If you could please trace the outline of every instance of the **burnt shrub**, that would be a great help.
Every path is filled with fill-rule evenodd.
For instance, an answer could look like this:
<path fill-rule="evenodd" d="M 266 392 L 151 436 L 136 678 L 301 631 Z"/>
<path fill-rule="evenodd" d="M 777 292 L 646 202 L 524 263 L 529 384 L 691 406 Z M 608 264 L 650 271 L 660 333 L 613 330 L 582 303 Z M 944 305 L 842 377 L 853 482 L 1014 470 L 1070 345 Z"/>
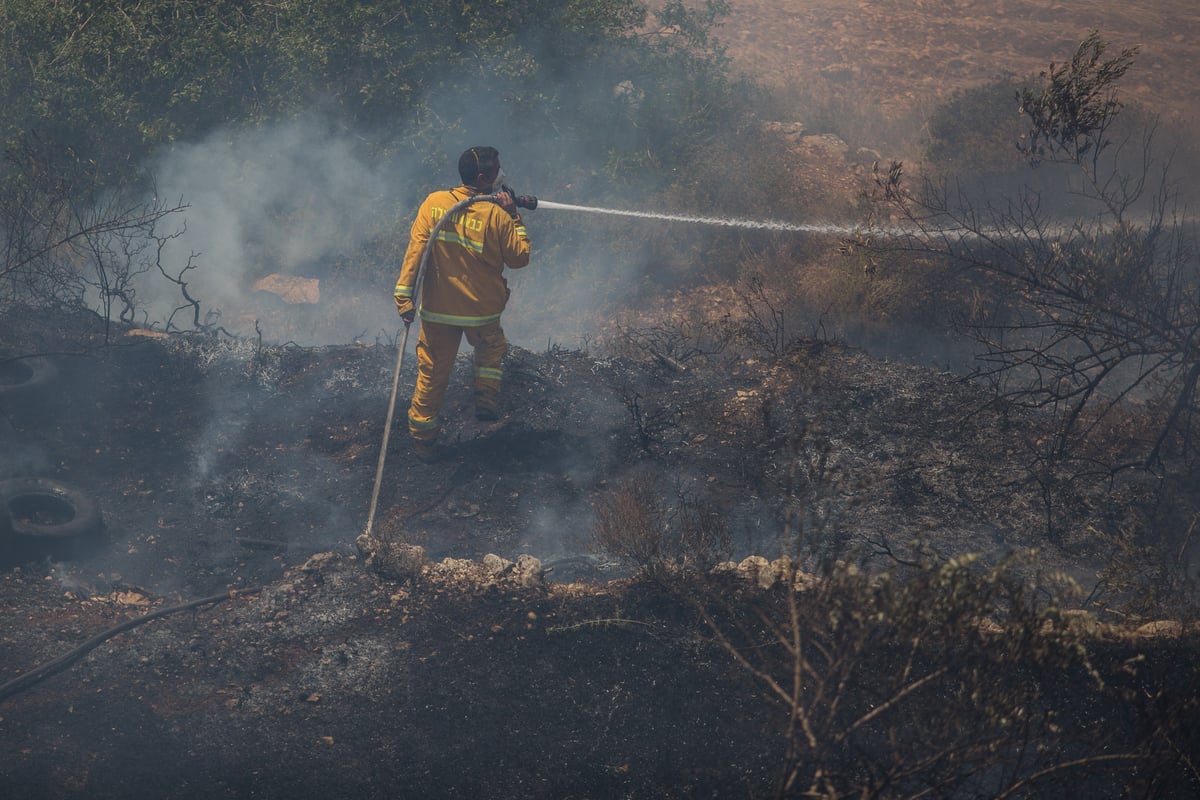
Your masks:
<path fill-rule="evenodd" d="M 654 477 L 641 476 L 623 480 L 596 503 L 592 535 L 594 544 L 604 554 L 653 576 L 661 576 L 674 570 L 704 570 L 727 556 L 730 550 L 730 536 L 723 515 L 707 501 L 679 492 L 673 501 L 667 500 Z"/>
<path fill-rule="evenodd" d="M 721 648 L 758 683 L 771 707 L 788 722 L 775 797 L 818 798 L 853 797 L 906 798 L 1192 796 L 1198 778 L 1186 752 L 1194 752 L 1195 726 L 1185 720 L 1195 709 L 1194 639 L 1108 641 L 1093 619 L 1060 606 L 1076 591 L 1067 577 L 1053 575 L 1033 586 L 1016 576 L 1017 559 L 988 571 L 970 554 L 889 573 L 869 574 L 845 563 L 832 564 L 814 581 L 784 581 L 768 591 L 756 591 L 724 574 L 690 585 L 692 603 Z"/>

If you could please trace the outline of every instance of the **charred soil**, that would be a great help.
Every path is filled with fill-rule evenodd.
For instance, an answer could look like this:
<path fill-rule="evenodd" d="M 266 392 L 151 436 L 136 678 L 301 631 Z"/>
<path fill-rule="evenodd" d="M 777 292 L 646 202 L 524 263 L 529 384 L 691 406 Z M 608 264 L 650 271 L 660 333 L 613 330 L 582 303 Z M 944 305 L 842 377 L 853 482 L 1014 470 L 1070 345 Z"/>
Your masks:
<path fill-rule="evenodd" d="M 1065 481 L 1060 503 L 1049 510 L 1021 460 L 1039 420 L 989 411 L 979 390 L 948 373 L 872 359 L 860 351 L 818 341 L 798 342 L 779 358 L 730 357 L 678 363 L 601 359 L 577 351 L 510 352 L 501 421 L 483 426 L 472 419 L 465 363 L 455 370 L 442 460 L 426 465 L 413 458 L 401 423 L 391 443 L 375 528 L 378 536 L 423 547 L 430 561 L 405 578 L 370 570 L 353 543 L 365 524 L 395 358 L 394 346 L 266 347 L 253 342 L 131 334 L 106 347 L 89 316 L 6 316 L 1 339 L 14 351 L 47 353 L 57 367 L 54 385 L 5 395 L 3 445 L 23 471 L 68 483 L 98 499 L 106 523 L 102 546 L 73 560 L 25 560 L 0 574 L 4 681 L 10 681 L 123 621 L 194 598 L 228 591 L 230 599 L 148 623 L 102 643 L 69 668 L 0 700 L 0 786 L 21 797 L 564 797 L 760 796 L 776 789 L 785 755 L 787 715 L 715 639 L 688 593 L 616 570 L 590 547 L 591 509 L 624 480 L 653 482 L 669 495 L 701 497 L 730 521 L 733 557 L 781 555 L 797 503 L 805 505 L 806 570 L 840 559 L 883 568 L 908 560 L 976 551 L 991 563 L 1026 547 L 1041 546 L 1029 574 L 1059 568 L 1093 580 L 1102 555 L 1090 530 L 1122 524 L 1151 489 L 1137 480 Z M 1181 691 L 1190 692 L 1187 636 L 1110 642 L 1104 670 L 1144 656 Z M 1129 709 L 1101 704 L 1085 690 L 1076 700 L 1108 729 L 1135 735 L 1119 718 Z M 769 591 L 751 568 L 713 595 L 727 599 Z"/>
<path fill-rule="evenodd" d="M 473 421 L 466 363 L 453 374 L 443 458 L 428 466 L 415 459 L 403 431 L 403 404 L 414 373 L 408 358 L 374 529 L 380 537 L 424 548 L 410 576 L 380 575 L 354 544 L 366 521 L 395 359 L 394 345 L 302 348 L 121 330 L 112 342 L 92 316 L 10 312 L 0 316 L 0 356 L 36 354 L 54 367 L 37 375 L 0 359 L 0 479 L 38 477 L 67 485 L 97 501 L 105 522 L 89 549 L 70 558 L 6 554 L 0 577 L 0 687 L 73 652 L 77 659 L 0 695 L 0 795 L 25 798 L 759 797 L 780 794 L 795 756 L 794 710 L 767 689 L 761 677 L 793 678 L 780 636 L 793 594 L 754 561 L 687 586 L 634 576 L 591 547 L 592 510 L 630 482 L 653 485 L 662 496 L 699 499 L 728 522 L 733 560 L 796 553 L 815 574 L 840 561 L 883 571 L 979 552 L 981 569 L 1036 547 L 1020 569 L 1032 580 L 1063 571 L 1095 598 L 1114 589 L 1101 575 L 1125 530 L 1187 531 L 1197 511 L 1192 484 L 1158 474 L 1096 471 L 1083 463 L 1035 469 L 1048 422 L 1034 414 L 990 408 L 986 392 L 950 373 L 898 363 L 813 338 L 771 355 L 619 359 L 551 348 L 539 353 L 514 348 L 506 362 L 502 420 L 484 426 Z M 722 34 L 738 67 L 776 86 L 806 86 L 834 107 L 877 104 L 891 120 L 1002 74 L 1033 75 L 1097 28 L 1119 47 L 1143 44 L 1132 95 L 1167 114 L 1193 115 L 1194 10 L 1176 1 L 1145 9 L 1114 3 L 824 2 L 797 4 L 738 2 Z M 1000 761 L 958 763 L 966 782 L 906 788 L 924 796 L 984 797 L 1049 751 L 1060 763 L 1079 763 L 1023 787 L 1025 797 L 1195 797 L 1200 790 L 1196 639 L 1187 624 L 1113 616 L 1083 619 L 1084 642 L 1062 669 L 1016 659 L 1000 637 L 983 676 L 997 687 L 1036 694 L 1029 718 L 984 720 L 959 728 Z M 841 754 L 846 779 L 927 764 L 960 746 L 943 720 L 964 684 L 930 681 L 892 727 Z M 878 688 L 919 662 L 964 672 L 948 655 L 984 623 L 936 632 L 907 654 L 882 620 L 861 626 L 863 647 L 846 678 L 845 712 L 865 719 L 888 698 Z M 803 180 L 844 200 L 851 181 L 839 162 L 815 153 Z M 218 594 L 224 599 L 150 621 L 100 642 L 90 638 L 145 615 Z M 823 601 L 800 595 L 816 632 L 832 625 Z M 850 639 L 851 620 L 820 641 L 829 655 Z M 908 744 L 913 760 L 896 766 L 882 756 Z M 1152 569 L 1136 577 L 1159 589 L 1169 581 Z"/>

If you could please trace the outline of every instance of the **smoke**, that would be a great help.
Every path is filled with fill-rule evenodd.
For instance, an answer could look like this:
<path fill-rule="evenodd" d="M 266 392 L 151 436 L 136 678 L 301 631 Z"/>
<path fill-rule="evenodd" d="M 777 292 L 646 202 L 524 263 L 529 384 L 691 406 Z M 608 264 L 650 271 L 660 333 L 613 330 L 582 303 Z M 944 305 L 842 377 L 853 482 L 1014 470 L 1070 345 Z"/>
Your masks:
<path fill-rule="evenodd" d="M 170 242 L 166 254 L 168 273 L 177 274 L 192 256 L 197 267 L 186 274 L 189 294 L 200 301 L 202 308 L 220 313 L 220 324 L 233 331 L 254 334 L 251 320 L 271 298 L 253 295 L 256 280 L 271 274 L 320 279 L 322 296 L 374 293 L 382 302 L 349 313 L 329 308 L 290 308 L 296 315 L 306 315 L 304 329 L 265 330 L 265 334 L 309 344 L 348 341 L 366 328 L 394 323 L 394 313 L 388 317 L 390 286 L 357 286 L 349 279 L 338 280 L 338 270 L 361 258 L 372 243 L 393 232 L 400 187 L 409 185 L 414 166 L 392 158 L 383 163 L 371 157 L 363 141 L 319 119 L 309 118 L 244 130 L 220 130 L 198 142 L 178 144 L 158 154 L 153 164 L 159 196 L 188 204 L 178 236 Z M 161 280 L 138 290 L 151 320 L 165 320 L 179 303 L 179 293 Z M 318 317 L 320 326 L 308 325 Z"/>
<path fill-rule="evenodd" d="M 583 499 L 570 503 L 551 506 L 534 503 L 524 504 L 530 507 L 521 509 L 529 521 L 521 532 L 518 551 L 532 553 L 545 562 L 566 558 L 593 555 L 595 550 L 590 537 L 592 511 L 588 503 Z"/>
<path fill-rule="evenodd" d="M 222 129 L 199 141 L 177 144 L 157 154 L 152 164 L 158 197 L 188 206 L 177 220 L 177 234 L 163 251 L 166 272 L 177 276 L 191 258 L 195 268 L 185 272 L 189 295 L 225 329 L 251 338 L 260 333 L 270 342 L 293 341 L 306 346 L 337 344 L 396 331 L 400 327 L 391 304 L 391 290 L 417 204 L 427 189 L 457 186 L 457 156 L 467 146 L 491 142 L 500 148 L 506 171 L 519 192 L 532 194 L 557 193 L 557 198 L 570 200 L 587 187 L 550 179 L 556 165 L 534 155 L 540 143 L 526 136 L 507 150 L 506 129 L 472 131 L 475 125 L 445 141 L 444 167 L 432 168 L 415 157 L 376 156 L 366 144 L 368 137 L 341 129 L 320 118 L 308 118 L 243 130 Z M 511 341 L 534 350 L 550 340 L 574 345 L 590 337 L 580 322 L 599 311 L 597 300 L 613 301 L 649 258 L 632 252 L 614 259 L 609 225 L 582 215 L 533 210 L 524 216 L 534 247 L 530 267 L 507 274 L 515 295 L 503 323 Z M 146 274 L 138 290 L 139 312 L 160 325 L 182 304 L 179 290 L 156 274 Z M 320 300 L 314 305 L 290 305 L 254 289 L 256 281 L 273 274 L 320 280 Z M 564 172 L 585 157 L 568 152 L 559 142 L 557 148 Z"/>
<path fill-rule="evenodd" d="M 0 441 L 4 442 L 3 452 L 0 456 L 0 479 L 17 476 L 34 475 L 43 474 L 51 467 L 43 446 L 23 440 L 4 416 L 0 413 Z"/>

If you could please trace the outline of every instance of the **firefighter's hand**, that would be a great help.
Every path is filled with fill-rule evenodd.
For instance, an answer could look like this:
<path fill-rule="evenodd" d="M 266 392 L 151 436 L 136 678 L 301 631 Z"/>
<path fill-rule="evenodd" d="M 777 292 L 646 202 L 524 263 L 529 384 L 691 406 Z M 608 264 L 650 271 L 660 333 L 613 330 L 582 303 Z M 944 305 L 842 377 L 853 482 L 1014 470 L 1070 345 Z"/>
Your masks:
<path fill-rule="evenodd" d="M 512 216 L 516 217 L 518 213 L 515 201 L 511 193 L 502 189 L 494 195 L 498 205 Z"/>
<path fill-rule="evenodd" d="M 415 317 L 416 310 L 411 298 L 396 296 L 394 297 L 398 313 L 406 325 L 411 323 Z"/>

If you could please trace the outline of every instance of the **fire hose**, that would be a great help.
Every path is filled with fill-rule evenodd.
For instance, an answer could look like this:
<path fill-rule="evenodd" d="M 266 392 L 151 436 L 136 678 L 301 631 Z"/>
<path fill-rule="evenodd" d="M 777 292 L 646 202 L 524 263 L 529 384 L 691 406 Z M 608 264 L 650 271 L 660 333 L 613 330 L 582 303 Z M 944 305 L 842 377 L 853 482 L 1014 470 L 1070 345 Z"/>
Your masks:
<path fill-rule="evenodd" d="M 92 637 L 70 651 L 0 685 L 0 702 L 29 688 L 41 681 L 66 669 L 101 644 L 117 635 L 156 619 L 180 612 L 259 593 L 262 587 L 250 587 L 238 590 L 230 590 L 204 598 L 156 610 L 139 617 L 127 620 Z"/>
<path fill-rule="evenodd" d="M 372 533 L 394 414 L 399 381 L 411 325 L 411 321 L 405 321 L 403 334 L 400 344 L 394 372 L 389 402 L 371 499 L 364 534 L 369 538 Z M 422 281 L 431 253 L 433 244 L 443 226 L 461 210 L 477 202 L 483 201 L 498 202 L 498 194 L 473 195 L 457 203 L 443 214 L 431 230 L 422 252 L 414 282 L 412 298 L 413 308 L 417 308 Z M 503 186 L 502 191 L 511 195 L 516 206 L 531 210 L 536 209 L 538 200 L 533 196 L 518 196 L 509 187 Z"/>

